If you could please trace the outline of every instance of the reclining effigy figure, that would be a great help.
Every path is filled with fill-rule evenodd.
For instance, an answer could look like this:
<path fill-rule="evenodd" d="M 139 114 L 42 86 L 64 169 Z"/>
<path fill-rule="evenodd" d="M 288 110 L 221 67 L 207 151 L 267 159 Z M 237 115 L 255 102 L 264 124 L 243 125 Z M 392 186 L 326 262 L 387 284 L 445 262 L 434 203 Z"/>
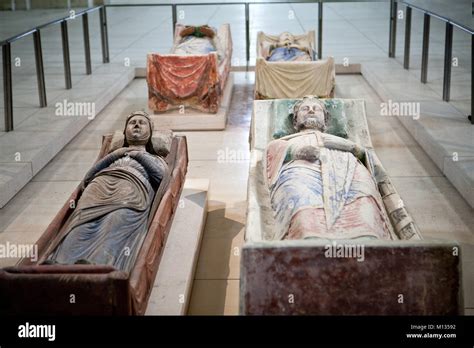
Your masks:
<path fill-rule="evenodd" d="M 77 315 L 145 315 L 168 236 L 172 231 L 173 219 L 176 214 L 187 171 L 188 157 L 186 137 L 173 134 L 170 130 L 154 128 L 149 115 L 138 110 L 127 117 L 124 129 L 103 136 L 101 148 L 95 163 L 72 193 L 36 243 L 37 249 L 37 258 L 22 258 L 15 267 L 0 268 L 0 312 L 14 314 L 23 313 L 71 315 L 70 293 L 81 299 L 80 305 L 74 307 L 73 312 Z M 37 291 L 31 292 L 33 286 Z"/>
<path fill-rule="evenodd" d="M 95 264 L 110 265 L 121 270 L 129 271 L 133 265 L 148 228 L 149 213 L 157 190 L 168 169 L 165 160 L 156 153 L 152 144 L 153 123 L 145 112 L 133 112 L 126 120 L 123 146 L 111 152 L 95 164 L 87 173 L 82 183 L 82 194 L 73 212 L 64 226 L 55 246 L 51 246 L 52 251 L 44 262 L 48 264 Z"/>
<path fill-rule="evenodd" d="M 217 48 L 219 44 L 219 40 L 215 40 L 216 34 L 216 30 L 206 25 L 201 26 L 186 26 L 180 33 L 181 40 L 176 46 L 173 53 L 178 55 L 193 54 L 207 54 L 211 52 L 215 52 L 220 53 Z"/>
<path fill-rule="evenodd" d="M 270 46 L 269 53 L 266 59 L 268 61 L 309 61 L 313 60 L 311 56 L 310 48 L 297 44 L 294 35 L 288 32 L 284 32 L 279 36 L 279 40 L 277 44 Z"/>
<path fill-rule="evenodd" d="M 325 133 L 329 115 L 323 102 L 312 96 L 307 96 L 294 105 L 292 117 L 293 125 L 297 132 L 270 142 L 266 151 L 266 175 L 270 192 L 271 205 L 274 212 L 276 229 L 275 239 L 298 239 L 311 238 L 342 239 L 361 238 L 396 239 L 374 178 L 370 155 L 364 148 L 349 140 L 333 135 Z"/>

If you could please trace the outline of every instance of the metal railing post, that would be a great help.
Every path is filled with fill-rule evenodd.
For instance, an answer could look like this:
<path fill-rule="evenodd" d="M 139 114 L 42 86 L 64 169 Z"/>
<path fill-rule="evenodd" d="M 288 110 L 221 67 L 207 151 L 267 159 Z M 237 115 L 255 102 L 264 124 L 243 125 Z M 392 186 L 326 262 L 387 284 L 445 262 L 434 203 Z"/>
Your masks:
<path fill-rule="evenodd" d="M 404 67 L 405 69 L 409 69 L 410 57 L 410 52 L 411 30 L 411 25 L 412 11 L 411 7 L 407 6 L 406 8 L 405 25 L 405 33 L 404 54 Z"/>
<path fill-rule="evenodd" d="M 425 13 L 424 15 L 423 36 L 422 50 L 421 73 L 421 80 L 422 84 L 427 82 L 428 64 L 429 44 L 430 28 L 430 18 L 431 18 L 429 14 Z"/>
<path fill-rule="evenodd" d="M 68 30 L 67 21 L 65 20 L 61 22 L 61 32 L 63 52 L 64 67 L 65 77 L 65 81 L 66 89 L 71 89 L 72 87 L 71 71 L 70 60 L 69 44 L 68 35 Z"/>
<path fill-rule="evenodd" d="M 86 74 L 89 75 L 92 73 L 91 60 L 90 41 L 89 36 L 89 32 L 88 15 L 86 12 L 82 17 L 83 30 L 84 42 L 85 60 L 86 66 Z"/>
<path fill-rule="evenodd" d="M 395 57 L 396 47 L 396 41 L 397 19 L 397 8 L 398 6 L 396 1 L 394 0 L 390 0 L 390 11 L 389 42 L 389 55 L 390 59 Z"/>
<path fill-rule="evenodd" d="M 108 37 L 106 8 L 104 4 L 99 10 L 100 12 L 100 19 L 101 39 L 102 49 L 103 63 L 109 63 L 110 59 L 109 52 Z"/>
<path fill-rule="evenodd" d="M 248 71 L 249 64 L 250 58 L 250 28 L 249 3 L 245 3 L 245 24 L 246 44 L 246 70 Z"/>
<path fill-rule="evenodd" d="M 4 114 L 5 130 L 6 132 L 14 130 L 13 115 L 13 110 L 12 87 L 12 79 L 11 56 L 11 44 L 8 42 L 2 46 L 3 72 L 4 103 Z"/>
<path fill-rule="evenodd" d="M 318 59 L 322 59 L 322 47 L 323 27 L 323 2 L 320 0 L 318 4 Z"/>
<path fill-rule="evenodd" d="M 42 49 L 41 40 L 41 35 L 40 30 L 36 30 L 33 34 L 34 45 L 37 79 L 39 98 L 39 102 L 41 107 L 46 107 L 47 105 L 46 89 L 45 84 L 44 68 L 43 63 Z"/>
<path fill-rule="evenodd" d="M 176 4 L 172 4 L 172 27 L 173 35 L 175 34 L 175 30 L 177 22 L 177 6 Z"/>
<path fill-rule="evenodd" d="M 471 113 L 470 118 L 471 124 L 474 124 L 474 112 L 473 114 L 474 108 L 474 89 L 473 85 L 474 79 L 474 36 L 472 33 L 471 36 Z"/>
<path fill-rule="evenodd" d="M 447 21 L 446 26 L 445 43 L 444 66 L 443 90 L 443 101 L 450 101 L 450 86 L 451 78 L 452 56 L 452 52 L 453 30 L 453 25 Z"/>

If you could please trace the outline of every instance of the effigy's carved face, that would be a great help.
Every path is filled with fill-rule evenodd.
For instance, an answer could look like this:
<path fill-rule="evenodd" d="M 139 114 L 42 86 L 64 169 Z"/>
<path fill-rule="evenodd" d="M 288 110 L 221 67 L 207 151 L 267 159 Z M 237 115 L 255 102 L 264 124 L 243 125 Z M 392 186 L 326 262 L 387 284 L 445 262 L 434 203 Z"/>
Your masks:
<path fill-rule="evenodd" d="M 306 129 L 311 129 L 318 130 L 322 132 L 326 131 L 326 112 L 325 107 L 323 103 L 316 99 L 305 99 L 299 104 L 295 105 L 294 113 L 293 124 L 296 130 L 299 131 Z"/>
<path fill-rule="evenodd" d="M 126 126 L 125 134 L 128 144 L 133 145 L 146 145 L 148 142 L 151 136 L 150 122 L 145 116 L 137 115 L 129 119 Z"/>
<path fill-rule="evenodd" d="M 293 44 L 295 40 L 293 35 L 292 34 L 288 32 L 283 32 L 285 33 L 280 34 L 279 39 L 279 43 L 282 45 L 289 45 Z"/>

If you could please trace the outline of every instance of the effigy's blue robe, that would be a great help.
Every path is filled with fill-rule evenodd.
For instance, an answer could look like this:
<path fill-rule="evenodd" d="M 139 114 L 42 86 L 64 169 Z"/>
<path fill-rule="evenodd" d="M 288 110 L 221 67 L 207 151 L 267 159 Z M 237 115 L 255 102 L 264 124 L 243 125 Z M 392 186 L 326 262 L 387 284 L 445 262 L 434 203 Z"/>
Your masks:
<path fill-rule="evenodd" d="M 267 58 L 268 61 L 289 61 L 302 60 L 308 57 L 309 57 L 308 53 L 298 48 L 293 47 L 289 48 L 285 47 L 278 47 L 274 49 L 273 49 L 271 53 L 270 57 Z"/>
<path fill-rule="evenodd" d="M 150 211 L 156 191 L 162 180 L 167 166 L 163 159 L 145 152 L 140 152 L 132 157 L 126 156 L 117 158 L 113 153 L 105 157 L 94 166 L 86 176 L 91 180 L 83 192 L 73 213 L 67 222 L 62 241 L 50 256 L 48 263 L 70 264 L 79 263 L 85 263 L 111 265 L 118 269 L 129 271 L 133 265 L 147 231 Z"/>
<path fill-rule="evenodd" d="M 266 150 L 266 170 L 271 204 L 275 219 L 275 239 L 321 238 L 336 239 L 349 239 L 362 237 L 391 239 L 389 221 L 383 206 L 383 202 L 372 174 L 373 170 L 369 153 L 365 154 L 368 167 L 365 167 L 349 150 L 338 150 L 334 145 L 338 137 L 316 131 L 306 130 L 271 141 Z M 307 146 L 318 148 L 318 159 L 314 162 L 296 158 L 298 151 Z"/>

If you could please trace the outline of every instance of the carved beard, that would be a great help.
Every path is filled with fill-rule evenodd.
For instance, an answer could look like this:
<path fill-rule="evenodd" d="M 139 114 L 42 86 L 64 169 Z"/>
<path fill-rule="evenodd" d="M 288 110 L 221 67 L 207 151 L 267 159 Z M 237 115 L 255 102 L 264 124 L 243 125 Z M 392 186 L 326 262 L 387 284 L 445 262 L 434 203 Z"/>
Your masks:
<path fill-rule="evenodd" d="M 299 124 L 299 130 L 308 129 L 313 129 L 318 130 L 322 132 L 324 132 L 326 127 L 325 128 L 325 124 L 318 119 L 317 118 L 309 117 Z"/>

